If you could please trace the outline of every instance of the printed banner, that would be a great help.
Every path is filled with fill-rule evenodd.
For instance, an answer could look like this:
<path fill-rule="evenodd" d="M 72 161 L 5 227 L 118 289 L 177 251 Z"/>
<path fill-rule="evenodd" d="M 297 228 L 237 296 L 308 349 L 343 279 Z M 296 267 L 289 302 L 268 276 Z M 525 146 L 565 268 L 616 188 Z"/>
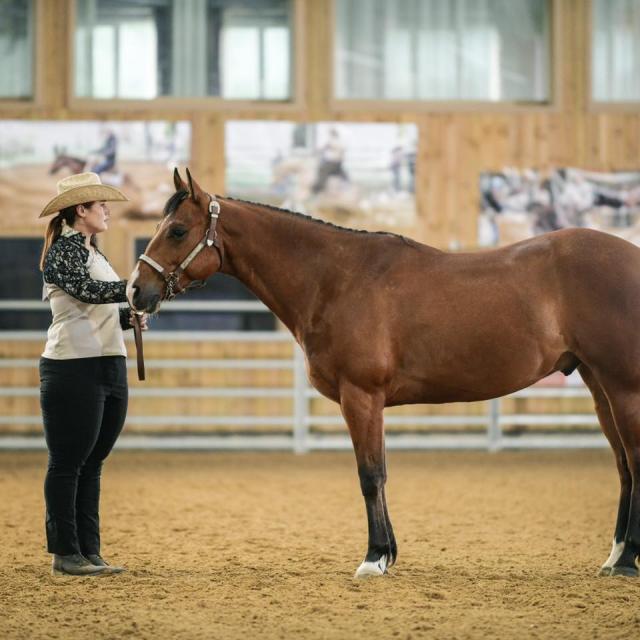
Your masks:
<path fill-rule="evenodd" d="M 410 226 L 415 222 L 415 174 L 417 143 L 417 127 L 412 124 L 321 122 L 311 124 L 275 121 L 230 121 L 226 127 L 226 190 L 230 196 L 252 201 L 257 201 L 307 214 L 349 227 Z"/>
<path fill-rule="evenodd" d="M 592 172 L 571 168 L 564 168 L 545 173 L 529 170 L 506 169 L 500 173 L 482 173 L 480 179 L 481 201 L 481 213 L 479 219 L 479 245 L 484 246 L 505 245 L 535 235 L 568 227 L 586 227 L 600 230 L 620 236 L 640 245 L 640 172 L 624 172 L 608 173 Z"/>
<path fill-rule="evenodd" d="M 174 166 L 187 164 L 190 154 L 191 128 L 189 122 L 141 121 L 42 121 L 0 120 L 0 205 L 2 225 L 19 224 L 36 219 L 44 205 L 56 194 L 56 182 L 67 175 L 90 170 L 99 174 L 103 182 L 122 189 L 131 201 L 118 206 L 118 211 L 128 218 L 141 219 L 158 217 L 173 189 L 170 171 Z"/>

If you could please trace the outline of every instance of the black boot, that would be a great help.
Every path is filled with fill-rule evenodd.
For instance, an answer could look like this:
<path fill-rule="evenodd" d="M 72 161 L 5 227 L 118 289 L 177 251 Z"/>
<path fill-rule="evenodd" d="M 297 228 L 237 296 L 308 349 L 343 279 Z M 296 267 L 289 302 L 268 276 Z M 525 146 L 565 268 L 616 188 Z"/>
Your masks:
<path fill-rule="evenodd" d="M 52 564 L 52 574 L 56 575 L 89 576 L 109 573 L 108 567 L 98 566 L 94 565 L 86 558 L 80 554 L 62 555 L 54 554 Z"/>
<path fill-rule="evenodd" d="M 107 563 L 99 554 L 87 554 L 86 557 L 93 565 L 106 568 L 111 573 L 120 573 L 126 571 L 125 567 L 112 566 Z"/>

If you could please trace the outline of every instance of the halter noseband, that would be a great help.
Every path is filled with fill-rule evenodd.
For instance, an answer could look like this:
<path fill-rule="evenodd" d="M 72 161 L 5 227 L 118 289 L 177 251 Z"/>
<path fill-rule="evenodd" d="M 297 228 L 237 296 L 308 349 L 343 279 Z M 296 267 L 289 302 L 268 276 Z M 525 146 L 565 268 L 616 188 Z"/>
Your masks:
<path fill-rule="evenodd" d="M 188 288 L 200 286 L 204 286 L 205 281 L 195 281 L 184 287 L 180 287 L 179 282 L 180 277 L 195 258 L 206 247 L 215 247 L 222 267 L 223 255 L 218 239 L 216 227 L 220 212 L 220 204 L 208 193 L 210 200 L 208 208 L 210 218 L 209 225 L 204 237 L 193 249 L 174 271 L 169 272 L 157 262 L 144 253 L 139 256 L 138 261 L 142 261 L 149 265 L 162 276 L 165 282 L 166 286 L 163 299 L 170 300 L 179 294 L 184 292 Z"/>

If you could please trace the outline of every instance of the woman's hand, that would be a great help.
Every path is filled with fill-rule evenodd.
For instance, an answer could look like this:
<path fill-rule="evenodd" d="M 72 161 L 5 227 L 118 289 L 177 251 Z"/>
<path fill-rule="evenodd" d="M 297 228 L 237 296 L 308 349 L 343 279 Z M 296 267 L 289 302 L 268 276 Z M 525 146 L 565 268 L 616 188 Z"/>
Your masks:
<path fill-rule="evenodd" d="M 138 316 L 140 323 L 140 327 L 142 331 L 147 331 L 149 327 L 148 326 L 148 314 L 143 312 L 144 313 L 138 314 L 131 309 L 130 316 L 130 324 L 133 326 L 136 320 L 136 316 Z"/>

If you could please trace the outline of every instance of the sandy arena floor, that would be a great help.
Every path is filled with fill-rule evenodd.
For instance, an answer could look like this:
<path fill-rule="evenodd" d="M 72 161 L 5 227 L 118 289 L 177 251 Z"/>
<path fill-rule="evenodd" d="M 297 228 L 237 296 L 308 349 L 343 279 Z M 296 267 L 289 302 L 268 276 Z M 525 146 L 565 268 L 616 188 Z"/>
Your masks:
<path fill-rule="evenodd" d="M 618 490 L 612 455 L 607 451 L 589 452 L 437 453 L 389 453 L 388 499 L 400 549 L 398 563 L 386 577 L 358 583 L 351 578 L 366 549 L 366 522 L 352 454 L 320 453 L 299 457 L 287 454 L 115 453 L 106 466 L 103 483 L 103 552 L 108 559 L 129 566 L 127 574 L 100 578 L 52 578 L 44 545 L 42 484 L 46 455 L 38 453 L 0 453 L 0 638 L 170 638 L 174 640 L 202 638 L 403 638 L 634 638 L 640 635 L 640 580 L 594 577 L 609 552 Z"/>

